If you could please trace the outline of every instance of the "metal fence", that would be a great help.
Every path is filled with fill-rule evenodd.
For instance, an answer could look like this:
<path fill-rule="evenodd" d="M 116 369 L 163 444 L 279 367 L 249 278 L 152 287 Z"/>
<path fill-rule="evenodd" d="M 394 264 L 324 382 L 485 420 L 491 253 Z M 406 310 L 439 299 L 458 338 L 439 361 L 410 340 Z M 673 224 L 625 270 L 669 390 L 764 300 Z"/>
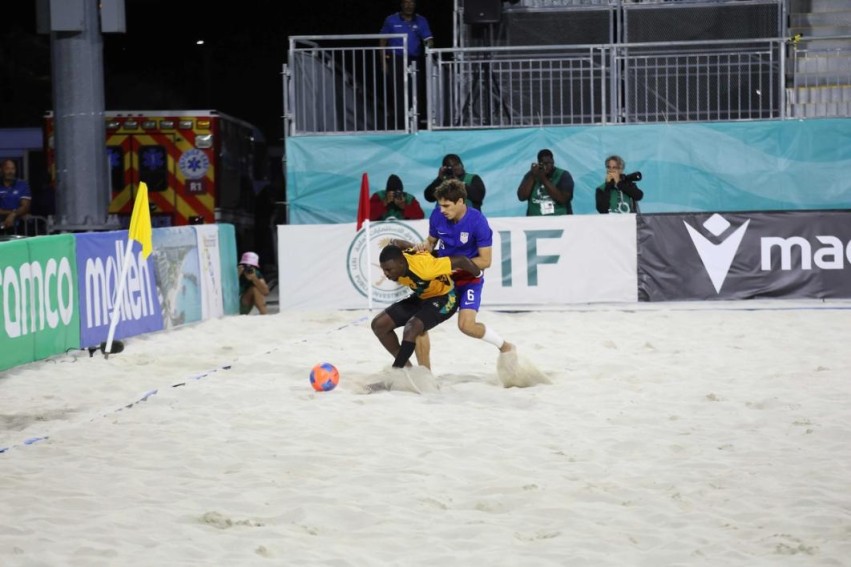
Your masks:
<path fill-rule="evenodd" d="M 5 229 L 0 228 L 0 241 L 10 240 L 28 237 L 46 235 L 51 231 L 52 225 L 52 219 L 37 215 L 26 215 L 25 217 L 17 220 L 12 227 Z"/>
<path fill-rule="evenodd" d="M 284 66 L 284 85 L 285 135 L 361 132 L 406 132 L 415 127 L 416 89 L 409 89 L 417 80 L 417 70 L 407 57 L 407 34 L 370 35 L 294 36 L 289 40 L 288 64 Z M 401 50 L 381 47 L 378 41 L 397 37 L 404 43 Z"/>
<path fill-rule="evenodd" d="M 793 41 L 783 38 L 579 45 L 447 48 L 428 50 L 425 68 L 427 104 L 417 111 L 416 66 L 406 61 L 390 83 L 380 67 L 381 49 L 373 46 L 323 47 L 317 43 L 302 51 L 291 52 L 293 72 L 287 74 L 285 108 L 287 136 L 314 133 L 412 132 L 421 127 L 438 129 L 499 128 L 588 124 L 772 119 L 817 116 L 851 116 L 851 65 L 850 36 Z M 424 126 L 418 125 L 418 118 L 428 119 Z"/>
<path fill-rule="evenodd" d="M 781 118 L 784 110 L 779 78 L 783 76 L 783 39 L 767 40 L 621 44 L 605 46 L 569 46 L 445 49 L 431 50 L 426 70 L 429 81 L 429 127 L 435 129 L 569 125 L 574 124 L 660 122 Z"/>

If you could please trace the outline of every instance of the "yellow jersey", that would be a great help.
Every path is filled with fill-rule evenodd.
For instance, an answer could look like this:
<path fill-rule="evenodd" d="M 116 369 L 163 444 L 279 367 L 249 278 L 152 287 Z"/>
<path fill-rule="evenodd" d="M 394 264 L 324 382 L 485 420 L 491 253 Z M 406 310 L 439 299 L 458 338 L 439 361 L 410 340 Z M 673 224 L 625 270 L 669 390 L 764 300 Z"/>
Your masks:
<path fill-rule="evenodd" d="M 408 272 L 398 279 L 398 283 L 411 289 L 421 300 L 445 295 L 453 291 L 454 284 L 450 276 L 452 272 L 451 262 L 449 257 L 436 258 L 426 251 L 413 254 L 405 252 L 404 256 L 408 263 Z"/>

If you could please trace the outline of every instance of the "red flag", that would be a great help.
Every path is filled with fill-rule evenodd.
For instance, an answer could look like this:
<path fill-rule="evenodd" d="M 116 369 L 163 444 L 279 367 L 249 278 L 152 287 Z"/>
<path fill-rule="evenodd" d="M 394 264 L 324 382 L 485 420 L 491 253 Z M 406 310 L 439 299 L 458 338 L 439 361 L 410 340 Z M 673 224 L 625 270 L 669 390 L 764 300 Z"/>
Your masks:
<path fill-rule="evenodd" d="M 362 178 L 358 208 L 356 230 L 359 231 L 362 226 L 364 221 L 369 219 L 370 215 L 370 204 L 369 185 L 367 173 L 363 172 Z"/>

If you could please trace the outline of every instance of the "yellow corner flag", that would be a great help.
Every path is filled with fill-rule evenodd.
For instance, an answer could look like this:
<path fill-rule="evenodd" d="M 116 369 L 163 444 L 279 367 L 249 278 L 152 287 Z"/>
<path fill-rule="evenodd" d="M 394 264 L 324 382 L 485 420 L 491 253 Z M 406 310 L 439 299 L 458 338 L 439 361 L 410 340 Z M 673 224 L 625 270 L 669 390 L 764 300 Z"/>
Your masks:
<path fill-rule="evenodd" d="M 130 222 L 129 231 L 129 238 L 140 243 L 142 247 L 142 252 L 143 258 L 147 259 L 152 251 L 152 229 L 148 196 L 148 191 L 146 183 L 140 182 L 136 196 Z"/>

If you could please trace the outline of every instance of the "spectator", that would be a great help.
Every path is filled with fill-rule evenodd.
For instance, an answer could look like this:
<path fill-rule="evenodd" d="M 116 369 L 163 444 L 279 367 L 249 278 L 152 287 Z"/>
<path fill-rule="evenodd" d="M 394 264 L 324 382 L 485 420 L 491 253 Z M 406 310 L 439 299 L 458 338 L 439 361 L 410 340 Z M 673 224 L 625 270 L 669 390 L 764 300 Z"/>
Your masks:
<path fill-rule="evenodd" d="M 0 221 L 0 233 L 14 234 L 22 224 L 21 222 L 29 212 L 32 200 L 30 189 L 26 181 L 17 178 L 17 167 L 15 161 L 11 159 L 4 159 L 0 165 L 2 169 L 2 182 L 0 182 Z"/>
<path fill-rule="evenodd" d="M 612 155 L 605 160 L 606 173 L 605 182 L 596 188 L 595 197 L 597 211 L 602 214 L 613 213 L 638 213 L 638 203 L 643 197 L 644 193 L 634 182 L 641 179 L 641 174 L 637 172 L 629 175 L 624 175 L 625 162 L 619 155 Z"/>
<path fill-rule="evenodd" d="M 259 267 L 259 256 L 253 252 L 245 252 L 242 256 L 238 268 L 239 284 L 240 306 L 240 314 L 246 315 L 250 313 L 252 308 L 256 307 L 262 316 L 268 313 L 265 297 L 269 294 L 270 290 Z"/>
<path fill-rule="evenodd" d="M 432 47 L 433 38 L 428 22 L 425 17 L 415 13 L 416 5 L 415 0 L 401 0 L 400 11 L 392 14 L 386 18 L 380 30 L 380 34 L 407 34 L 407 52 L 409 63 L 416 62 L 417 66 L 416 92 L 417 96 L 417 111 L 421 119 L 425 118 L 424 112 L 425 104 L 425 67 L 424 46 Z M 404 59 L 402 50 L 403 42 L 402 38 L 381 39 L 378 42 L 383 49 L 389 45 L 389 50 L 383 52 L 383 67 L 387 92 L 385 103 L 393 107 L 386 112 L 395 130 L 404 128 L 403 120 L 404 114 Z"/>
<path fill-rule="evenodd" d="M 561 215 L 572 215 L 572 201 L 574 189 L 574 180 L 568 171 L 555 167 L 553 153 L 548 149 L 541 149 L 537 155 L 537 162 L 531 164 L 530 170 L 525 174 L 517 190 L 517 196 L 520 201 L 528 201 L 526 216 Z"/>
<path fill-rule="evenodd" d="M 443 159 L 436 179 L 425 189 L 424 194 L 426 201 L 431 202 L 436 202 L 435 191 L 437 187 L 447 179 L 456 179 L 462 181 L 464 184 L 467 197 L 466 202 L 467 206 L 474 208 L 480 211 L 485 197 L 486 189 L 482 179 L 476 174 L 466 172 L 461 158 L 455 154 L 447 154 Z"/>
<path fill-rule="evenodd" d="M 385 190 L 375 192 L 370 198 L 370 221 L 397 219 L 415 220 L 424 218 L 424 213 L 419 203 L 414 196 L 404 191 L 403 184 L 400 178 L 392 173 L 387 180 Z"/>

